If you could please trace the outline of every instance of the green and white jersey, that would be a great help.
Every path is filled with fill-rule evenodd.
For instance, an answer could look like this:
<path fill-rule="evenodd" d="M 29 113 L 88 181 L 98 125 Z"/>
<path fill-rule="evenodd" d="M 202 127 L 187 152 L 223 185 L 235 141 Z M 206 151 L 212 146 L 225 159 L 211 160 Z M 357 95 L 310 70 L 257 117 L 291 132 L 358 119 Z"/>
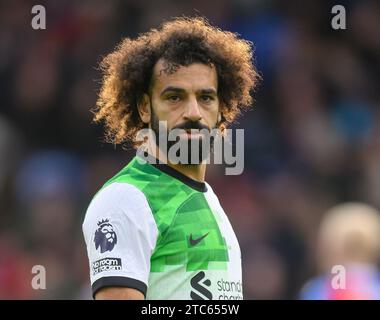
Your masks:
<path fill-rule="evenodd" d="M 151 165 L 136 156 L 126 167 L 104 185 L 89 205 L 83 225 L 83 229 L 90 265 L 91 282 L 94 295 L 100 288 L 113 286 L 134 288 L 141 291 L 147 299 L 179 299 L 210 300 L 243 299 L 242 287 L 241 254 L 239 245 L 231 225 L 216 196 L 208 184 L 195 181 L 164 164 Z"/>

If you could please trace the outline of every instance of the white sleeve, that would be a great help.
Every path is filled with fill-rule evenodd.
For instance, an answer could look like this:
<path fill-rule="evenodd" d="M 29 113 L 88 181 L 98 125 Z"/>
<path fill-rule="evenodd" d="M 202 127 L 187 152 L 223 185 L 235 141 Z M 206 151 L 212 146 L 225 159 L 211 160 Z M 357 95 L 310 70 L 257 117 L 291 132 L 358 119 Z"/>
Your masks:
<path fill-rule="evenodd" d="M 156 245 L 158 230 L 151 210 L 144 194 L 135 186 L 125 183 L 113 183 L 98 192 L 88 207 L 83 225 L 83 231 L 86 244 L 90 268 L 90 274 L 93 296 L 100 288 L 113 286 L 134 288 L 146 295 L 150 268 L 150 259 Z"/>

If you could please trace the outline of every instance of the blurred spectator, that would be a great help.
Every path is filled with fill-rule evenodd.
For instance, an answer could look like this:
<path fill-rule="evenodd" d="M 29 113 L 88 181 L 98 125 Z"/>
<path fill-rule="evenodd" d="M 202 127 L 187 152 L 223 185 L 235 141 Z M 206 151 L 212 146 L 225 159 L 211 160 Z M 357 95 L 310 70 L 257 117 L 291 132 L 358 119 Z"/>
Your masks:
<path fill-rule="evenodd" d="M 301 293 L 301 298 L 306 299 L 331 300 L 361 299 L 380 300 L 380 271 L 377 266 L 380 256 L 380 213 L 375 209 L 367 205 L 359 203 L 347 203 L 333 207 L 328 211 L 322 221 L 319 232 L 318 241 L 318 254 L 317 261 L 322 275 L 312 279 L 306 284 Z M 337 276 L 333 268 L 335 266 L 343 266 L 345 271 L 340 282 L 343 282 L 343 287 L 333 287 L 333 278 Z"/>

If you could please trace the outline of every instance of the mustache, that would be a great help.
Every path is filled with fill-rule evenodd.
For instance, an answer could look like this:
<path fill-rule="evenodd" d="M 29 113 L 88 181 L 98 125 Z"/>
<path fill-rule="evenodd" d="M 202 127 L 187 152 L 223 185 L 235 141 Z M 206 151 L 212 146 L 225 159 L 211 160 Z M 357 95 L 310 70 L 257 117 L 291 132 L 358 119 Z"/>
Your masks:
<path fill-rule="evenodd" d="M 204 129 L 209 130 L 211 129 L 207 126 L 203 124 L 198 121 L 187 121 L 182 123 L 181 123 L 173 127 L 171 130 L 176 129 L 182 129 L 186 130 L 195 129 L 200 130 Z"/>

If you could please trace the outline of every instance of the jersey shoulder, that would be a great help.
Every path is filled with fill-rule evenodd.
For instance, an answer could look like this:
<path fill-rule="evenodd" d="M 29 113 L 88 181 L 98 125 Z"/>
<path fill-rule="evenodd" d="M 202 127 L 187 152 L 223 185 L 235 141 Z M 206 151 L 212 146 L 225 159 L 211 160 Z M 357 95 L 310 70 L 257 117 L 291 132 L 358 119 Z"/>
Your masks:
<path fill-rule="evenodd" d="M 135 211 L 143 208 L 148 209 L 149 207 L 146 197 L 137 187 L 131 184 L 127 183 L 114 182 L 104 187 L 98 191 L 91 201 L 87 210 L 87 214 L 89 212 L 98 211 L 96 209 L 103 211 L 105 210 L 107 211 L 111 209 L 111 208 L 123 211 Z"/>

